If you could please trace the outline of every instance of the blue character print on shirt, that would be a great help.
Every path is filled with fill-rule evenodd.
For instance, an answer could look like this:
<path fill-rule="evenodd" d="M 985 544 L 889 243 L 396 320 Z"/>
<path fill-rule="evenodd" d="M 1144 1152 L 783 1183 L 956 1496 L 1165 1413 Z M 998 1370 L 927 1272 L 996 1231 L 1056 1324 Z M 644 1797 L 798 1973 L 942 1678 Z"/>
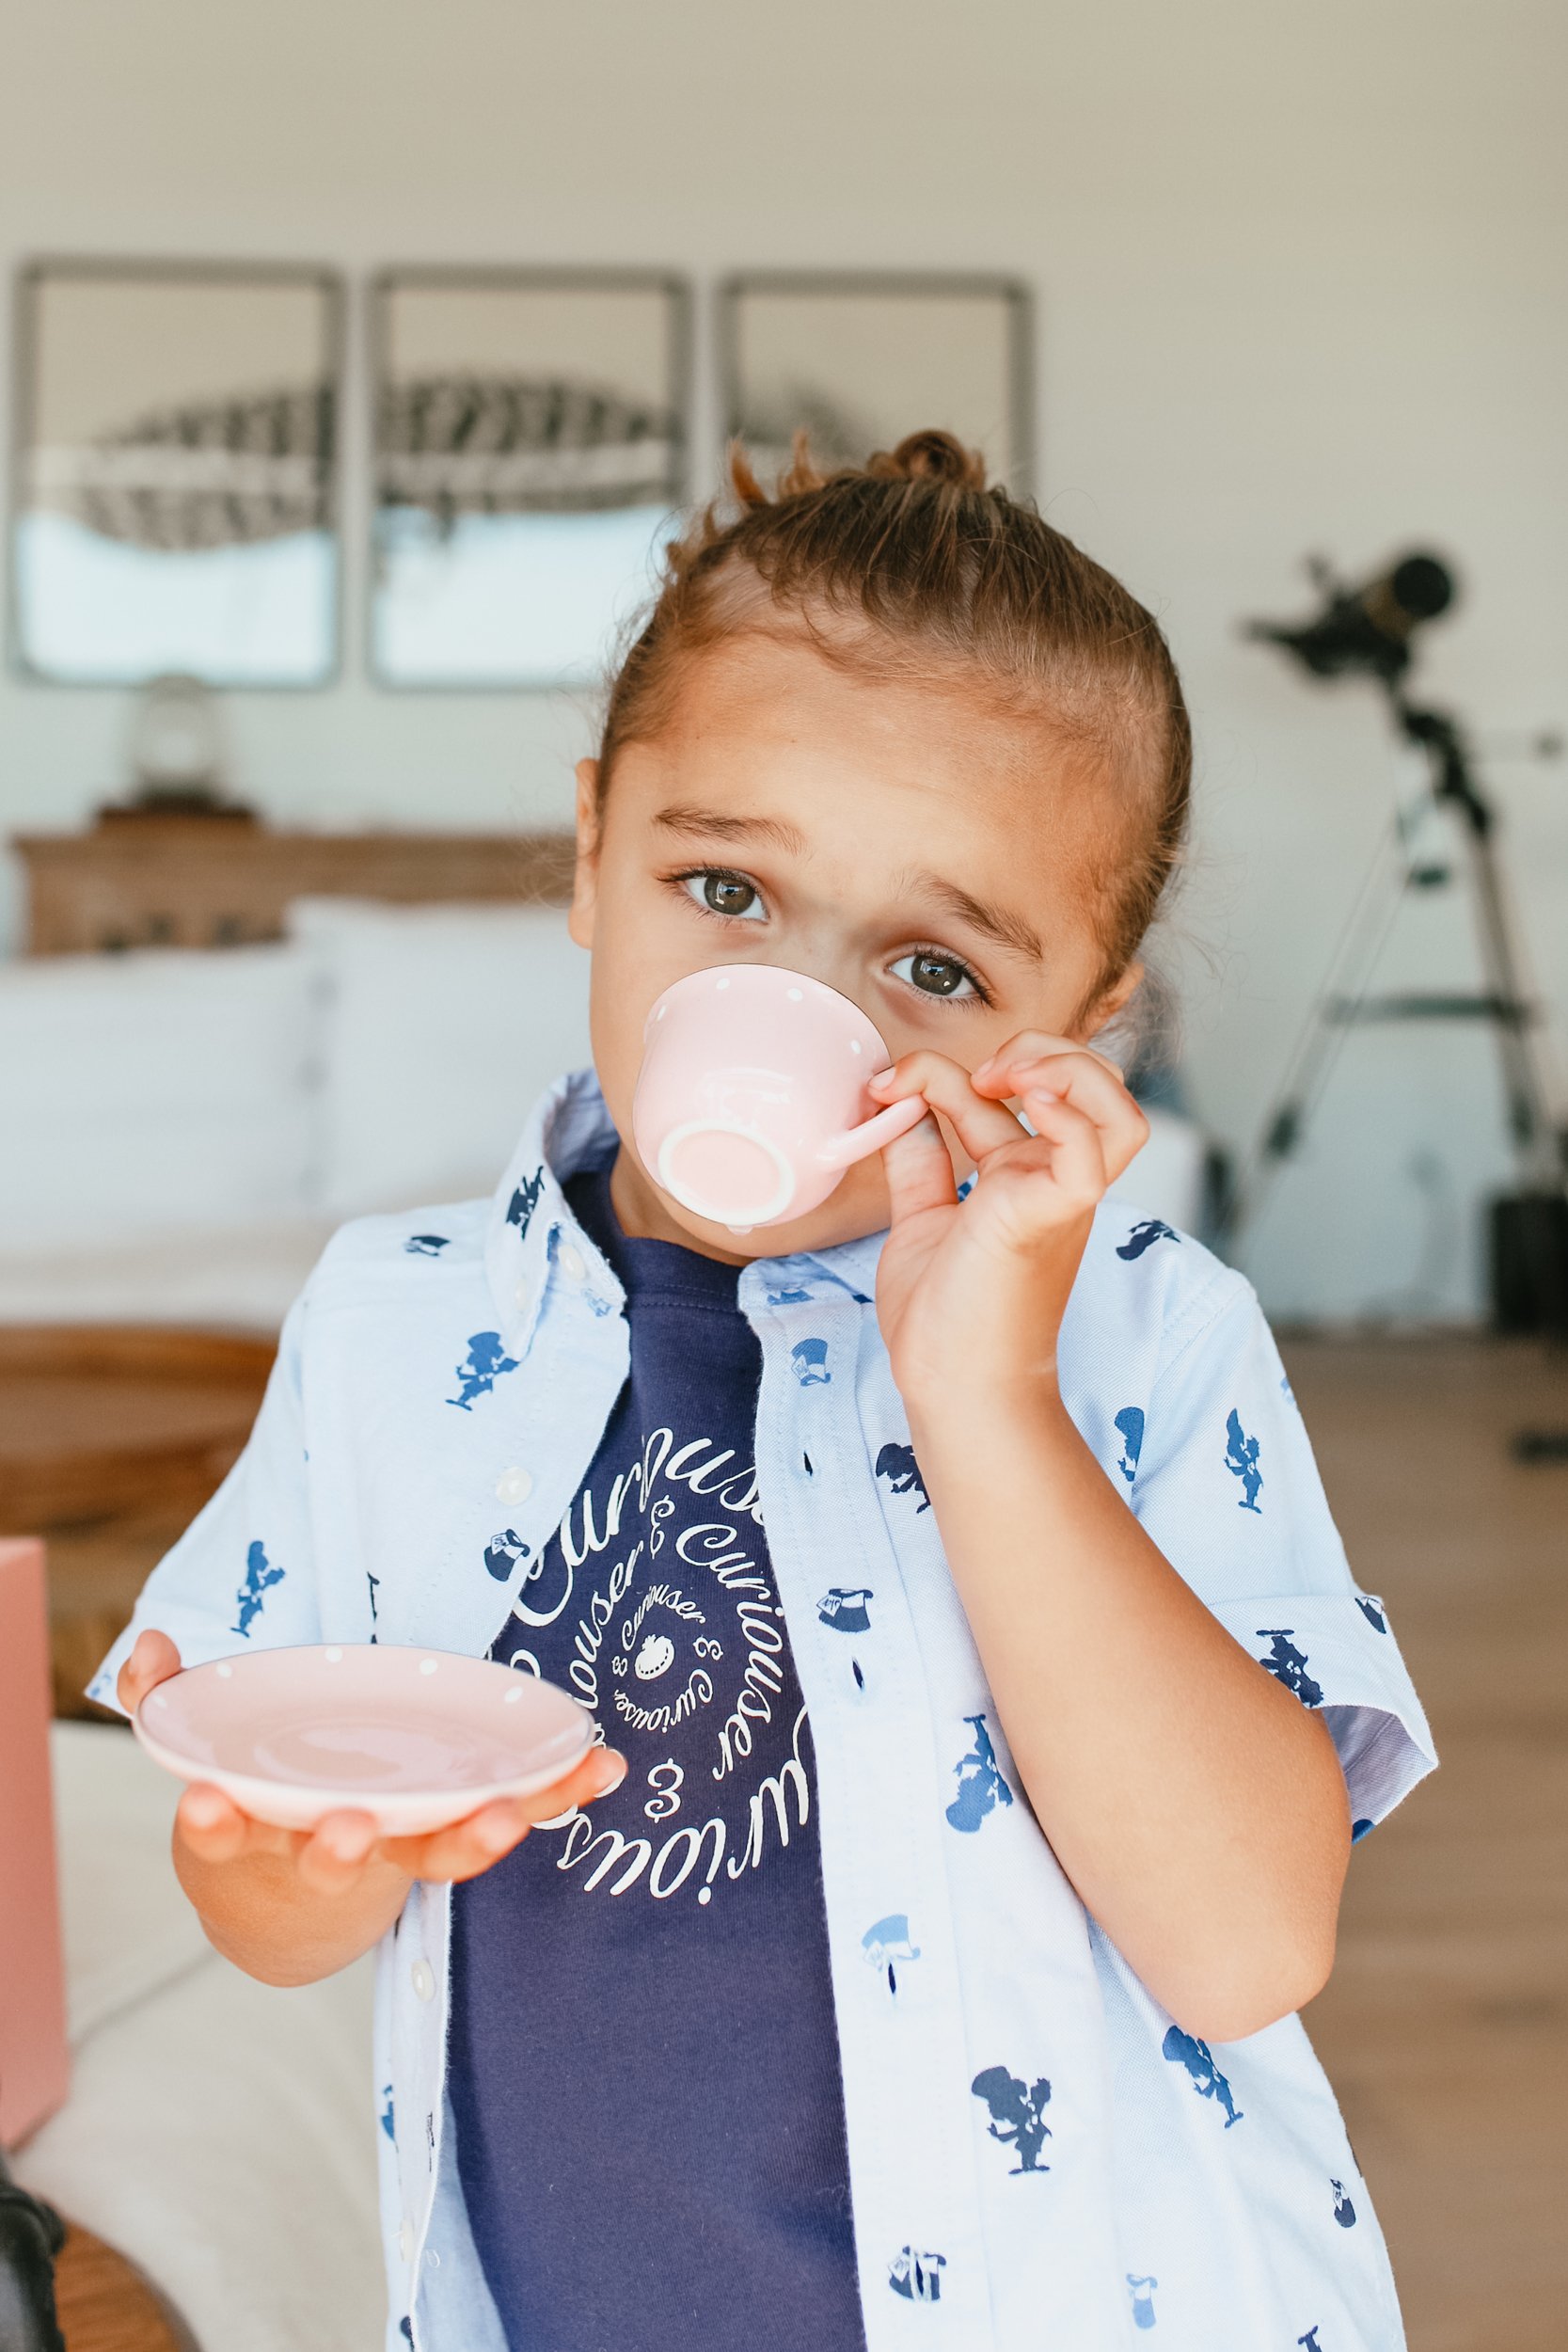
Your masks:
<path fill-rule="evenodd" d="M 1338 2180 L 1335 2179 L 1330 2184 L 1334 2199 L 1334 2218 L 1343 2228 L 1349 2229 L 1356 2224 L 1356 2215 L 1354 2203 Z"/>
<path fill-rule="evenodd" d="M 1356 1594 L 1354 1597 L 1358 1608 L 1373 1629 L 1382 1634 L 1386 1634 L 1387 1629 L 1386 1619 L 1375 1597 Z"/>
<path fill-rule="evenodd" d="M 395 2141 L 394 2109 L 393 2095 L 391 2086 L 387 2084 L 383 2090 L 384 2106 L 379 2119 L 382 2128 L 388 2138 Z"/>
<path fill-rule="evenodd" d="M 830 1383 L 832 1375 L 827 1368 L 828 1343 L 820 1338 L 809 1338 L 798 1343 L 792 1350 L 791 1362 L 800 1387 Z"/>
<path fill-rule="evenodd" d="M 1134 1224 L 1126 1242 L 1118 1247 L 1116 1254 L 1124 1261 L 1132 1262 L 1138 1259 L 1159 1241 L 1168 1239 L 1179 1245 L 1181 1237 L 1170 1225 L 1162 1219 L 1155 1218 L 1140 1221 Z"/>
<path fill-rule="evenodd" d="M 1270 1652 L 1259 1662 L 1299 1698 L 1307 1708 L 1315 1708 L 1322 1704 L 1323 1693 L 1322 1688 L 1307 1672 L 1308 1660 L 1291 1638 L 1294 1629 L 1257 1629 L 1258 1637 L 1270 1639 Z"/>
<path fill-rule="evenodd" d="M 440 1250 L 449 1246 L 449 1237 L 434 1234 L 422 1233 L 409 1236 L 404 1244 L 404 1253 L 421 1255 L 433 1258 L 438 1256 Z"/>
<path fill-rule="evenodd" d="M 1305 2352 L 1323 2352 L 1318 2341 L 1318 2328 L 1322 2323 L 1316 2323 L 1307 2332 L 1296 2340 L 1298 2347 L 1303 2347 Z"/>
<path fill-rule="evenodd" d="M 1004 2065 L 982 2070 L 973 2080 L 972 2092 L 986 2103 L 991 2119 L 987 2127 L 989 2136 L 1018 2153 L 1022 2161 L 1011 2169 L 1011 2176 L 1048 2171 L 1051 2168 L 1038 2162 L 1045 2137 L 1052 2136 L 1043 2114 L 1051 2096 L 1051 2084 L 1041 2077 L 1031 2086 L 1011 2075 Z"/>
<path fill-rule="evenodd" d="M 1235 2106 L 1229 2083 L 1215 2062 L 1209 2045 L 1201 2040 L 1189 2035 L 1173 2024 L 1165 2033 L 1161 2052 L 1166 2060 L 1185 2066 L 1200 2097 L 1216 2099 L 1226 2113 L 1225 2130 L 1243 2117 Z"/>
<path fill-rule="evenodd" d="M 284 1569 L 268 1562 L 262 1542 L 251 1542 L 247 1549 L 245 1580 L 236 1596 L 238 1617 L 232 1630 L 247 1639 L 252 1624 L 262 1609 L 264 1593 L 283 1580 Z"/>
<path fill-rule="evenodd" d="M 1158 2288 L 1159 2280 L 1156 2277 L 1126 2274 L 1126 2281 L 1132 2296 L 1132 2313 L 1134 2325 L 1140 2330 L 1151 2330 L 1157 2323 L 1151 2294 Z"/>
<path fill-rule="evenodd" d="M 954 1768 L 958 1779 L 958 1791 L 945 1809 L 946 1819 L 957 1831 L 977 1833 L 984 1820 L 997 1805 L 1011 1806 L 1014 1795 L 997 1766 L 993 1745 L 985 1726 L 985 1716 L 981 1714 L 964 1718 L 973 1726 L 974 1737 L 972 1746 Z"/>
<path fill-rule="evenodd" d="M 513 1192 L 506 1214 L 506 1222 L 516 1228 L 520 1240 L 525 1236 L 543 1190 L 544 1171 L 541 1167 L 534 1175 L 517 1186 Z"/>
<path fill-rule="evenodd" d="M 1124 1452 L 1117 1468 L 1130 1485 L 1134 1480 L 1145 1435 L 1145 1416 L 1143 1411 L 1135 1406 L 1126 1406 L 1115 1415 L 1114 1425 L 1124 1440 Z"/>
<path fill-rule="evenodd" d="M 908 2299 L 927 2303 L 936 2303 L 941 2297 L 941 2272 L 946 2265 L 946 2258 L 942 2254 L 927 2250 L 917 2251 L 906 2244 L 889 2266 L 889 2283 L 894 2292 Z"/>
<path fill-rule="evenodd" d="M 518 1360 L 505 1354 L 499 1333 L 496 1331 L 482 1331 L 469 1336 L 467 1359 L 454 1369 L 460 1383 L 459 1395 L 445 1401 L 461 1409 L 469 1410 L 476 1398 L 492 1391 L 497 1378 L 518 1368 Z"/>
<path fill-rule="evenodd" d="M 483 1563 L 490 1576 L 499 1581 L 508 1581 L 516 1564 L 531 1557 L 531 1547 L 517 1536 L 514 1530 L 507 1529 L 493 1536 L 484 1549 Z"/>
<path fill-rule="evenodd" d="M 1372 1830 L 1375 1825 L 1372 1820 L 1365 1818 L 1353 1821 L 1352 1837 L 1353 1846 Z"/>
<path fill-rule="evenodd" d="M 897 1990 L 895 1963 L 915 1962 L 920 1956 L 920 1947 L 913 1946 L 911 1939 L 907 1914 L 889 1915 L 874 1923 L 862 1937 L 863 1957 L 869 1966 L 885 1973 L 889 1992 L 895 1996 Z"/>
<path fill-rule="evenodd" d="M 411 2346 L 413 2343 L 413 2338 L 410 2316 L 404 2315 L 400 2322 L 399 2332 Z"/>
<path fill-rule="evenodd" d="M 832 1630 L 847 1633 L 869 1630 L 869 1620 L 865 1603 L 875 1596 L 873 1587 L 842 1588 L 832 1587 L 817 1602 L 818 1619 Z"/>
<path fill-rule="evenodd" d="M 1238 1507 L 1262 1516 L 1257 1499 L 1264 1482 L 1259 1470 L 1259 1439 L 1244 1433 L 1236 1409 L 1232 1407 L 1227 1422 L 1227 1448 L 1225 1461 L 1227 1470 L 1243 1482 L 1243 1493 Z"/>
<path fill-rule="evenodd" d="M 881 1447 L 876 1459 L 876 1476 L 889 1479 L 892 1491 L 897 1495 L 917 1490 L 922 1498 L 916 1513 L 929 1508 L 929 1498 L 911 1446 L 891 1441 Z"/>
<path fill-rule="evenodd" d="M 374 1644 L 377 1640 L 378 1610 L 377 1596 L 381 1580 L 367 1570 L 366 1574 L 369 1593 L 372 1625 L 370 1641 Z"/>
<path fill-rule="evenodd" d="M 807 1290 L 797 1288 L 787 1288 L 767 1292 L 766 1302 L 770 1308 L 777 1308 L 810 1303 L 814 1295 Z"/>

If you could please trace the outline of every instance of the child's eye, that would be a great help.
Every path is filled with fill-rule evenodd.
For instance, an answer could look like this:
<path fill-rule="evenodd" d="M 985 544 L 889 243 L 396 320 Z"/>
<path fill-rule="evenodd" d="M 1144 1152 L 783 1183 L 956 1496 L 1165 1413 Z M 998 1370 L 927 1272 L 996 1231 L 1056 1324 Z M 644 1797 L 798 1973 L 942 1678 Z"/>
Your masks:
<path fill-rule="evenodd" d="M 681 884 L 694 901 L 713 914 L 733 918 L 766 919 L 766 910 L 755 885 L 742 876 L 723 869 L 702 869 L 680 877 Z"/>
<path fill-rule="evenodd" d="M 922 993 L 941 998 L 977 996 L 983 993 L 967 966 L 954 956 L 922 949 L 906 956 L 889 967 L 892 974 Z"/>

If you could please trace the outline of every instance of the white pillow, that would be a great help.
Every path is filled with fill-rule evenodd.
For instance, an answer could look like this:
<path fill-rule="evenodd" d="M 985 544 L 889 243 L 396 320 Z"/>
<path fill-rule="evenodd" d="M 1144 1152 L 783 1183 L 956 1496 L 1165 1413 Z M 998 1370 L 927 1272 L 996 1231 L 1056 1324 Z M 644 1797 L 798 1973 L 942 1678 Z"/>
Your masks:
<path fill-rule="evenodd" d="M 588 956 L 568 939 L 563 909 L 477 905 L 395 907 L 366 901 L 318 898 L 296 900 L 288 912 L 289 931 L 314 958 L 323 995 L 323 1150 L 320 1205 L 339 1216 L 487 1193 L 499 1178 L 536 1095 L 562 1072 L 589 1061 Z"/>
<path fill-rule="evenodd" d="M 282 945 L 217 951 L 158 950 L 26 960 L 0 965 L 0 1244 L 9 1254 L 76 1243 L 88 1247 L 190 1223 L 219 1226 L 303 1214 L 309 1206 L 314 1128 L 309 1080 L 314 1014 L 309 958 Z"/>

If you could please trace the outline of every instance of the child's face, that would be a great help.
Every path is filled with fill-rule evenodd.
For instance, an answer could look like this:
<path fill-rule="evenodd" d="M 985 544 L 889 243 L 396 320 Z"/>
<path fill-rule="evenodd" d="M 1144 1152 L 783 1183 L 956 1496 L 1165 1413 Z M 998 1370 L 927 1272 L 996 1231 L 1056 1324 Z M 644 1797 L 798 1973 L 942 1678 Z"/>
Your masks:
<path fill-rule="evenodd" d="M 846 675 L 800 640 L 756 635 L 733 641 L 691 665 L 673 726 L 655 741 L 629 743 L 619 753 L 601 824 L 594 818 L 595 762 L 578 766 L 578 868 L 571 934 L 593 951 L 592 1031 L 596 1071 L 623 1146 L 611 1189 L 626 1230 L 684 1242 L 731 1261 L 825 1247 L 879 1230 L 889 1219 L 881 1156 L 857 1164 L 816 1212 L 743 1236 L 692 1215 L 657 1188 L 634 1152 L 630 1117 L 645 1018 L 657 996 L 683 975 L 729 961 L 783 964 L 810 974 L 854 1000 L 878 1025 L 893 1058 L 933 1048 L 970 1071 L 1025 1028 L 1066 1037 L 1101 963 L 1088 880 L 1109 850 L 1104 802 L 1039 729 L 1001 720 L 955 693 Z M 1134 972 L 1096 1010 L 1097 1025 L 1131 992 Z M 971 1165 L 949 1135 L 958 1174 Z"/>

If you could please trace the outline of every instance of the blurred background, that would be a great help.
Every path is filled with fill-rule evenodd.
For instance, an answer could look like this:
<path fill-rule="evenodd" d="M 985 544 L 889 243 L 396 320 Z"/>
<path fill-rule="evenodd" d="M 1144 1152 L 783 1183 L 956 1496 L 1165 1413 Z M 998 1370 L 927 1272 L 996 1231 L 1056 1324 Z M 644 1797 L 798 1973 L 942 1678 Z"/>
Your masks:
<path fill-rule="evenodd" d="M 1445 1771 L 1354 1857 L 1337 1979 L 1308 2018 L 1378 2202 L 1417 2352 L 1546 2352 L 1568 2307 L 1568 2017 L 1563 1988 L 1568 1377 L 1560 1040 L 1568 979 L 1568 160 L 1560 127 L 1568 17 L 1539 0 L 1323 0 L 1308 13 L 1219 0 L 759 8 L 277 0 L 260 17 L 182 0 L 9 0 L 0 19 L 0 260 L 14 288 L 0 379 L 12 440 L 0 718 L 0 1533 L 47 1534 L 76 2090 L 16 2160 L 82 2223 L 135 2258 L 212 2351 L 378 2340 L 370 2195 L 329 2119 L 306 2120 L 167 2058 L 156 2163 L 119 2161 L 109 2114 L 137 2105 L 156 2012 L 175 2052 L 196 2046 L 171 1985 L 217 1968 L 169 1914 L 134 1929 L 111 1901 L 99 1843 L 114 1804 L 159 1806 L 78 1692 L 149 1567 L 232 1458 L 260 1392 L 279 1316 L 335 1221 L 489 1188 L 538 1084 L 584 1050 L 583 976 L 561 929 L 572 762 L 592 745 L 598 671 L 681 507 L 715 490 L 729 432 L 771 464 L 803 422 L 822 455 L 856 460 L 919 425 L 949 424 L 1158 613 L 1182 668 L 1198 744 L 1194 856 L 1153 951 L 1176 1015 L 1141 1057 L 1155 1138 L 1121 1189 L 1243 1264 L 1275 1320 L 1362 1587 L 1382 1593 L 1432 1715 Z M 206 2213 L 219 2147 L 262 2180 L 285 2137 L 322 2170 L 321 2270 L 276 2263 L 267 2196 Z M 245 2039 L 286 2030 L 250 1985 L 202 1997 L 246 1999 Z M 128 1994 L 101 1970 L 141 1933 L 151 1955 Z M 1328 617 L 1295 649 L 1245 632 Z"/>

